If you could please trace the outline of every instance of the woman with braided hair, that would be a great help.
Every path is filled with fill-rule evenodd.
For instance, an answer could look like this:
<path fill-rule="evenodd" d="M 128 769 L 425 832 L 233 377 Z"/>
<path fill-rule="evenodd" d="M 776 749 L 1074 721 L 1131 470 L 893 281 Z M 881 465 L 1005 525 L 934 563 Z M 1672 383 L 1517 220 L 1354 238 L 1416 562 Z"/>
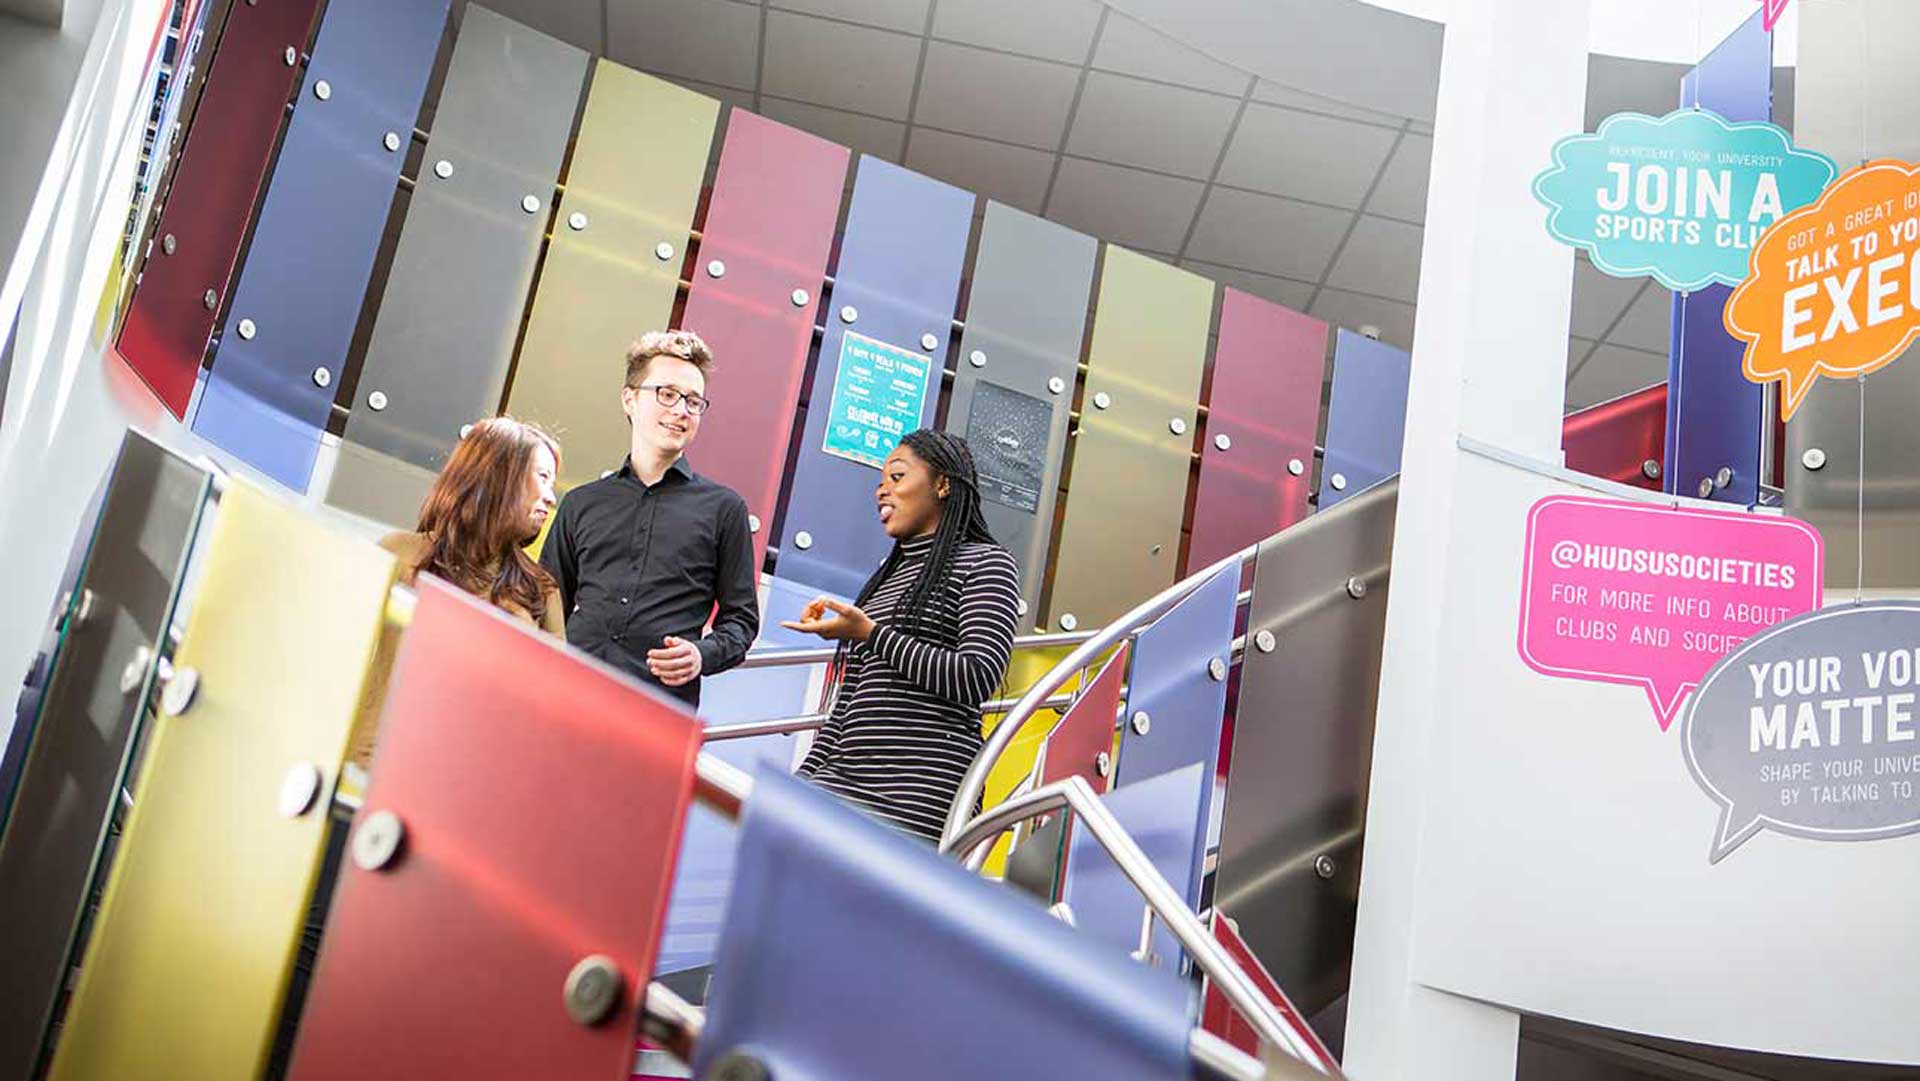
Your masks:
<path fill-rule="evenodd" d="M 840 643 L 829 677 L 829 714 L 799 772 L 815 783 L 910 834 L 937 842 L 961 780 L 982 747 L 981 706 L 1001 683 L 1011 653 L 1018 602 L 1018 568 L 1012 556 L 994 541 L 982 515 L 974 459 L 963 438 L 923 428 L 907 435 L 883 465 L 875 499 L 880 523 L 895 543 L 886 560 L 863 587 L 852 605 L 824 595 L 807 604 L 799 619 L 782 625 Z"/>

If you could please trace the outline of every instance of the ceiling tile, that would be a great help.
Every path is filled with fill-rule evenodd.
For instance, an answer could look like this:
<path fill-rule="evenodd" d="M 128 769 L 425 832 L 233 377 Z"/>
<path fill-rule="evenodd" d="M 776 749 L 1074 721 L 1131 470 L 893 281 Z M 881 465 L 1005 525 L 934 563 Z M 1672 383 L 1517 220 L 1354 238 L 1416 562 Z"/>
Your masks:
<path fill-rule="evenodd" d="M 1052 171 L 1053 155 L 1044 152 L 916 126 L 908 148 L 907 167 L 1037 215 Z"/>
<path fill-rule="evenodd" d="M 1415 306 L 1333 289 L 1323 289 L 1308 312 L 1338 327 L 1358 333 L 1363 327 L 1372 326 L 1379 330 L 1379 340 L 1403 350 L 1411 350 L 1415 323 Z"/>
<path fill-rule="evenodd" d="M 751 111 L 753 107 L 753 94 L 749 91 L 706 83 L 661 72 L 651 72 L 673 83 L 733 106 Z"/>
<path fill-rule="evenodd" d="M 1304 111 L 1354 120 L 1397 129 L 1403 122 L 1403 118 L 1341 102 L 1334 99 L 1291 88 L 1270 80 L 1262 79 L 1255 86 L 1253 100 L 1260 103 L 1284 106 Z"/>
<path fill-rule="evenodd" d="M 1430 136 L 1409 133 L 1404 135 L 1392 155 L 1367 206 L 1369 212 L 1423 224 L 1429 182 L 1432 141 Z"/>
<path fill-rule="evenodd" d="M 1204 179 L 1211 174 L 1238 107 L 1238 102 L 1218 96 L 1102 72 L 1089 73 L 1068 139 L 1067 150 L 1076 155 Z"/>
<path fill-rule="evenodd" d="M 915 37 L 777 11 L 769 15 L 761 92 L 788 99 L 905 121 L 922 43 Z"/>
<path fill-rule="evenodd" d="M 1574 338 L 1574 351 L 1570 356 L 1569 367 L 1579 366 L 1567 384 L 1566 407 L 1569 411 L 1588 407 L 1664 381 L 1667 375 L 1667 359 L 1664 354 L 1645 352 L 1602 343 L 1595 348 L 1591 356 L 1582 363 L 1583 353 L 1579 348 L 1588 344 Z"/>
<path fill-rule="evenodd" d="M 1421 228 L 1368 215 L 1362 215 L 1327 279 L 1328 285 L 1388 297 L 1410 303 L 1417 301 L 1423 232 Z"/>
<path fill-rule="evenodd" d="M 933 30 L 935 37 L 1057 60 L 1078 66 L 1086 60 L 1102 7 L 1094 0 L 1049 0 L 1037 3 L 1032 0 L 941 0 L 936 10 Z"/>
<path fill-rule="evenodd" d="M 1639 281 L 1613 277 L 1600 271 L 1582 254 L 1576 253 L 1572 297 L 1571 332 L 1574 336 L 1598 341 L 1625 310 L 1640 287 Z"/>
<path fill-rule="evenodd" d="M 1185 257 L 1303 280 L 1319 281 L 1354 216 L 1350 213 L 1277 197 L 1216 187 L 1211 191 L 1191 242 L 1184 253 Z"/>
<path fill-rule="evenodd" d="M 1051 151 L 1058 146 L 1079 78 L 1079 71 L 1060 65 L 957 45 L 935 42 L 928 48 L 915 122 L 945 130 L 988 137 Z"/>
<path fill-rule="evenodd" d="M 896 163 L 906 125 L 901 123 L 763 95 L 761 112 L 766 116 L 851 148 L 858 153 L 870 154 Z"/>
<path fill-rule="evenodd" d="M 1654 352 L 1665 358 L 1671 347 L 1672 303 L 1673 293 L 1653 282 L 1629 307 L 1625 316 L 1607 339 L 1610 343 L 1630 348 Z"/>
<path fill-rule="evenodd" d="M 1393 146 L 1395 133 L 1386 129 L 1270 106 L 1250 104 L 1242 117 L 1218 177 L 1221 183 L 1357 209 Z"/>
<path fill-rule="evenodd" d="M 1297 311 L 1304 311 L 1311 299 L 1315 289 L 1313 284 L 1188 259 L 1180 261 L 1182 266 L 1217 282 L 1272 301 Z"/>
<path fill-rule="evenodd" d="M 482 6 L 519 23 L 555 37 L 577 47 L 595 54 L 602 52 L 601 8 L 599 4 L 577 0 L 567 3 L 554 3 L 550 0 L 484 0 Z M 455 6 L 464 8 L 464 3 Z"/>
<path fill-rule="evenodd" d="M 1046 216 L 1102 239 L 1137 249 L 1160 252 L 1177 251 L 1184 237 L 1203 188 L 1200 182 L 1173 178 L 1112 165 L 1070 158 L 1062 162 Z"/>
<path fill-rule="evenodd" d="M 1246 91 L 1250 76 L 1199 52 L 1134 19 L 1115 11 L 1110 13 L 1094 54 L 1093 67 L 1194 87 L 1238 98 Z"/>
<path fill-rule="evenodd" d="M 617 61 L 639 69 L 744 89 L 755 87 L 761 10 L 756 6 L 721 0 L 608 0 L 609 55 Z"/>
<path fill-rule="evenodd" d="M 779 0 L 778 8 L 852 21 L 858 23 L 920 35 L 925 29 L 927 12 L 930 0 Z"/>

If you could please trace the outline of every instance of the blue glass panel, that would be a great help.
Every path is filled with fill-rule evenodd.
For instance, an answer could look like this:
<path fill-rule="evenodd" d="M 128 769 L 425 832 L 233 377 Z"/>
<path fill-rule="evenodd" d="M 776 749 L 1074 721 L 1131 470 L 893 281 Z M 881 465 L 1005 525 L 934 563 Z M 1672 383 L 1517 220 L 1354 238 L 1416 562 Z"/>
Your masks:
<path fill-rule="evenodd" d="M 1159 824 L 1168 828 L 1179 815 L 1186 815 L 1184 841 L 1169 835 L 1164 872 L 1192 908 L 1199 909 L 1203 865 L 1211 831 L 1214 779 L 1217 773 L 1236 615 L 1240 568 L 1224 569 L 1137 636 L 1134 643 L 1125 716 L 1147 713 L 1148 727 L 1144 735 L 1131 723 L 1123 724 L 1115 784 L 1119 791 L 1192 766 L 1199 770 L 1198 794 L 1190 798 L 1183 787 L 1170 794 L 1175 803 L 1159 810 L 1169 818 Z M 1162 956 L 1172 961 L 1173 940 L 1167 936 Z M 1218 661 L 1221 678 L 1213 678 L 1213 663 Z"/>
<path fill-rule="evenodd" d="M 1710 498 L 1746 506 L 1757 501 L 1761 469 L 1762 432 L 1766 423 L 1763 387 L 1746 379 L 1741 368 L 1743 345 L 1726 333 L 1721 319 L 1731 289 L 1715 284 L 1693 292 L 1673 294 L 1664 490 L 1699 497 L 1706 479 Z M 1716 112 L 1732 122 L 1771 120 L 1772 35 L 1765 30 L 1758 10 L 1683 78 L 1681 107 L 1695 106 Z M 1730 482 L 1724 486 L 1712 483 L 1722 469 L 1730 470 Z"/>
<path fill-rule="evenodd" d="M 1185 896 L 1196 897 L 1200 888 L 1202 838 L 1196 838 L 1194 823 L 1212 796 L 1212 776 L 1198 763 L 1114 790 L 1103 797 L 1104 803 L 1169 883 Z M 1125 877 L 1088 829 L 1073 828 L 1067 862 L 1065 899 L 1073 911 L 1077 929 L 1126 955 L 1137 950 L 1146 906 L 1137 888 Z M 1181 952 L 1178 942 L 1159 920 L 1154 927 L 1152 967 L 1169 972 L 1179 972 Z"/>
<path fill-rule="evenodd" d="M 1231 663 L 1240 569 L 1234 566 L 1218 573 L 1135 637 L 1127 700 L 1127 715 L 1144 710 L 1151 719 L 1146 735 L 1129 725 L 1124 725 L 1115 786 L 1123 786 L 1200 762 L 1211 778 L 1217 766 L 1227 688 L 1224 676 Z M 1222 678 L 1214 679 L 1209 664 L 1219 660 Z"/>
<path fill-rule="evenodd" d="M 778 565 L 781 577 L 852 596 L 884 558 L 890 544 L 875 515 L 874 491 L 881 475 L 877 467 L 904 431 L 933 423 L 972 218 L 974 195 L 868 156 L 861 157 L 811 391 L 800 454 L 792 476 Z M 865 359 L 878 352 L 886 363 L 900 360 L 899 379 L 926 381 L 918 415 L 886 416 L 883 407 L 879 423 L 855 426 L 839 424 L 848 412 L 868 409 L 862 402 L 889 396 L 888 376 Z M 870 464 L 822 449 L 854 450 L 856 442 L 864 447 L 853 452 Z M 922 363 L 889 356 L 893 350 L 925 357 Z M 877 446 L 865 447 L 867 434 L 878 436 Z M 838 398 L 842 417 L 830 417 Z M 904 428 L 887 436 L 890 425 Z"/>
<path fill-rule="evenodd" d="M 1343 329 L 1337 333 L 1318 508 L 1322 511 L 1400 471 L 1411 358 L 1406 352 Z"/>
<path fill-rule="evenodd" d="M 659 973 L 672 973 L 711 964 L 734 871 L 736 829 L 732 823 L 696 802 L 687 820 L 657 964 Z M 707 725 L 733 724 L 795 716 L 809 711 L 809 689 L 818 665 L 736 670 L 703 680 L 700 719 Z M 819 639 L 780 627 L 779 620 L 795 618 L 819 590 L 770 577 L 756 649 L 808 648 L 823 645 Z M 750 773 L 764 765 L 784 772 L 790 768 L 798 736 L 773 735 L 708 743 L 703 750 Z"/>
<path fill-rule="evenodd" d="M 448 0 L 331 0 L 316 41 L 306 81 L 287 131 L 233 298 L 216 363 L 205 383 L 194 420 L 194 431 L 291 489 L 306 491 L 343 367 L 446 19 Z M 249 340 L 236 331 L 240 319 L 252 320 L 255 335 Z M 325 101 L 313 93 L 323 79 L 330 89 Z"/>
<path fill-rule="evenodd" d="M 693 1076 L 706 1077 L 731 1052 L 750 1052 L 780 1081 L 913 1076 L 917 1081 L 1109 1078 L 1150 1081 L 1188 1078 L 1188 1026 L 1183 987 L 1053 920 L 1033 900 L 978 878 L 800 780 L 762 770 L 742 820 L 738 885 L 729 909 Z"/>

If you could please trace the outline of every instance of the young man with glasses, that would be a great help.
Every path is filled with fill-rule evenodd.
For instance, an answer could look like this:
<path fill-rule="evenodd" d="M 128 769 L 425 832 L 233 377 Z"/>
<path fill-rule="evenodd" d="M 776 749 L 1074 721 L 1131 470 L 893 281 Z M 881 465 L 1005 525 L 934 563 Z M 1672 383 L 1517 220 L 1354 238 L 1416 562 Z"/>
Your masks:
<path fill-rule="evenodd" d="M 540 559 L 560 586 L 569 643 L 659 686 L 694 708 L 699 703 L 699 679 L 739 664 L 757 634 L 756 570 L 745 502 L 734 490 L 693 472 L 684 455 L 711 403 L 704 392 L 713 360 L 707 345 L 692 331 L 648 332 L 629 348 L 621 405 L 630 423 L 630 455 L 616 472 L 569 491 L 561 502 Z"/>

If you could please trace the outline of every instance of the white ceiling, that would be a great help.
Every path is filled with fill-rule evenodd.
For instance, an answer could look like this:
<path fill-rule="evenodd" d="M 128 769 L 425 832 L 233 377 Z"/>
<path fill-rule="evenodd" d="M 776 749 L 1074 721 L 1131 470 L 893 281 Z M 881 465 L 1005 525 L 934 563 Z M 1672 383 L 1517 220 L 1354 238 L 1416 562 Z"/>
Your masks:
<path fill-rule="evenodd" d="M 1411 348 L 1432 129 L 1427 120 L 1437 74 L 1439 26 L 1350 0 L 491 0 L 494 9 L 596 53 L 1142 252 L 1350 329 L 1373 326 L 1390 344 Z M 1638 283 L 1614 281 L 1582 266 L 1576 285 L 1569 365 L 1569 406 L 1589 404 L 1665 377 L 1667 293 Z M 1592 105 L 1664 112 L 1677 101 L 1678 66 L 1596 58 L 1589 75 Z M 1202 39 L 1237 25 L 1246 39 L 1292 30 L 1291 52 L 1313 52 L 1312 63 L 1255 72 L 1189 46 L 1136 16 L 1172 21 Z"/>

